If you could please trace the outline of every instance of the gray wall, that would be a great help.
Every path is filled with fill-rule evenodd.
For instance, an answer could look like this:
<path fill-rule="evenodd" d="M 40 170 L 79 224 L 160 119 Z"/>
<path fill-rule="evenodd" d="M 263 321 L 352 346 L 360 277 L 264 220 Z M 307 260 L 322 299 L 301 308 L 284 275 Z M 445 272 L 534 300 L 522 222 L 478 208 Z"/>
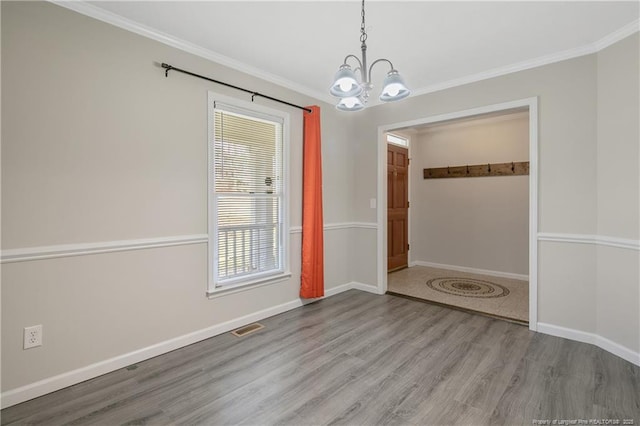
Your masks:
<path fill-rule="evenodd" d="M 635 240 L 640 239 L 640 98 L 639 35 L 637 33 L 597 53 L 598 93 L 598 128 L 597 201 L 598 205 L 597 234 L 612 237 Z M 597 256 L 597 333 L 636 351 L 640 351 L 640 252 L 615 247 L 599 246 Z"/>
<path fill-rule="evenodd" d="M 529 130 L 528 111 L 513 114 L 430 126 L 411 138 L 411 197 L 410 256 L 412 262 L 423 262 L 523 275 L 528 275 L 529 181 L 528 176 L 484 177 L 445 179 L 423 179 L 423 168 L 510 162 L 529 161 Z"/>
<path fill-rule="evenodd" d="M 377 196 L 376 170 L 366 165 L 377 164 L 376 134 L 378 126 L 387 125 L 489 105 L 538 96 L 539 103 L 539 231 L 581 234 L 594 234 L 596 229 L 596 56 L 590 55 L 541 67 L 407 99 L 401 103 L 373 107 L 361 116 L 359 126 L 362 131 L 356 143 L 356 168 L 362 171 L 356 176 L 355 213 L 359 221 L 376 221 L 375 215 L 368 208 L 368 198 Z M 558 248 L 555 243 L 540 243 L 539 248 L 539 282 L 538 321 L 591 332 L 595 332 L 595 318 L 584 315 L 583 310 L 595 310 L 595 246 L 568 245 L 560 259 L 555 252 Z M 356 280 L 376 279 L 363 261 L 356 273 Z M 369 265 L 376 261 L 376 246 L 364 246 L 368 252 Z"/>
<path fill-rule="evenodd" d="M 166 78 L 154 62 L 163 61 L 301 104 L 319 103 L 302 95 L 48 3 L 2 1 L 2 250 L 65 244 L 79 244 L 206 233 L 206 106 L 208 89 L 239 98 L 239 93 L 179 74 Z M 397 104 L 372 107 L 359 114 L 339 115 L 331 105 L 322 104 L 325 223 L 376 222 L 376 210 L 369 207 L 369 198 L 376 198 L 377 126 L 538 95 L 540 102 L 540 232 L 593 235 L 600 232 L 626 238 L 639 238 L 632 217 L 638 217 L 637 76 L 638 34 L 603 52 L 439 92 L 414 97 Z M 263 287 L 210 300 L 206 298 L 206 244 L 200 244 L 2 264 L 2 392 L 6 392 L 248 315 L 298 300 L 300 233 L 291 234 L 292 279 L 284 283 Z M 539 321 L 589 333 L 598 333 L 633 351 L 639 351 L 637 252 L 585 244 L 543 242 L 539 244 Z M 352 281 L 376 285 L 376 230 L 349 226 L 325 231 L 326 283 L 328 290 Z M 302 129 L 300 112 L 291 110 L 291 226 L 300 226 Z M 22 327 L 44 324 L 44 347 L 22 351 Z M 625 100 L 599 105 L 600 99 L 618 91 Z M 623 131 L 606 123 L 628 112 Z M 629 168 L 622 177 L 613 165 L 622 161 Z M 604 200 L 615 189 L 616 209 Z M 610 160 L 597 161 L 603 150 L 613 154 Z M 632 60 L 637 67 L 619 76 L 618 68 L 629 69 Z"/>
<path fill-rule="evenodd" d="M 631 246 L 637 243 L 639 169 L 638 164 L 638 33 L 602 51 L 602 52 L 437 92 L 409 98 L 401 103 L 375 106 L 359 117 L 360 134 L 356 142 L 356 183 L 354 213 L 358 221 L 376 221 L 375 213 L 368 208 L 368 200 L 377 195 L 377 171 L 370 164 L 377 164 L 377 127 L 489 105 L 538 96 L 539 102 L 539 195 L 538 200 L 539 232 L 579 238 L 587 243 L 538 241 L 538 322 L 558 332 L 569 329 L 572 336 L 586 340 L 603 339 L 632 355 L 640 350 L 639 342 L 638 251 L 632 248 L 613 248 L 595 244 L 595 235 L 628 238 Z M 354 265 L 356 281 L 377 282 L 370 265 L 377 263 L 374 229 L 362 237 L 360 263 Z M 620 126 L 607 130 L 609 122 L 621 121 Z M 609 152 L 600 162 L 598 156 L 604 150 Z M 624 170 L 613 169 L 624 164 Z"/>
<path fill-rule="evenodd" d="M 46 2 L 2 2 L 2 217 L 2 250 L 199 234 L 207 233 L 207 90 L 250 100 L 248 95 L 174 72 L 167 79 L 154 62 L 162 61 L 300 104 L 318 104 L 315 100 Z M 202 244 L 2 264 L 2 391 L 6 391 L 298 299 L 299 281 L 300 233 L 291 233 L 292 280 L 210 300 L 205 295 L 207 284 L 207 245 Z M 353 177 L 351 146 L 343 129 L 349 126 L 349 117 L 337 113 L 332 105 L 322 104 L 324 211 L 327 224 L 350 221 Z M 325 232 L 327 290 L 350 282 L 349 255 L 352 229 L 334 229 Z M 263 100 L 256 101 L 275 108 L 283 108 L 291 113 L 291 226 L 301 226 L 302 112 Z M 22 350 L 22 327 L 43 324 L 44 346 L 26 351 Z"/>

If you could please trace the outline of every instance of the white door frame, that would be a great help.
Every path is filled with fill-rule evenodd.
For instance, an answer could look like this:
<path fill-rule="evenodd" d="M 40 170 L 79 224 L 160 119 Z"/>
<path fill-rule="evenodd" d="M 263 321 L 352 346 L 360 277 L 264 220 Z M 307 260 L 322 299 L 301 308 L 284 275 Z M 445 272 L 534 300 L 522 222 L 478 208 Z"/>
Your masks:
<path fill-rule="evenodd" d="M 385 132 L 399 129 L 405 127 L 410 127 L 483 114 L 518 108 L 529 107 L 529 161 L 530 165 L 529 176 L 529 330 L 537 331 L 538 257 L 537 242 L 538 216 L 538 97 L 531 97 L 507 102 L 479 107 L 456 112 L 431 116 L 420 119 L 378 126 L 378 171 L 377 194 L 378 201 L 377 222 L 377 264 L 378 270 L 377 289 L 379 294 L 384 294 L 387 290 L 387 246 L 386 242 L 387 234 L 387 215 L 386 140 L 384 136 Z"/>

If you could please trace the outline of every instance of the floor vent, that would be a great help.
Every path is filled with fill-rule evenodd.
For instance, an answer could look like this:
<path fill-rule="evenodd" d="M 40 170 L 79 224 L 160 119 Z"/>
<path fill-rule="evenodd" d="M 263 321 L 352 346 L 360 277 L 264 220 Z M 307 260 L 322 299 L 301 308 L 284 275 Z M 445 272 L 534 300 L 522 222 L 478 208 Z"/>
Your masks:
<path fill-rule="evenodd" d="M 233 331 L 230 333 L 238 337 L 243 337 L 249 334 L 264 328 L 263 324 L 257 323 L 254 323 L 247 325 Z"/>

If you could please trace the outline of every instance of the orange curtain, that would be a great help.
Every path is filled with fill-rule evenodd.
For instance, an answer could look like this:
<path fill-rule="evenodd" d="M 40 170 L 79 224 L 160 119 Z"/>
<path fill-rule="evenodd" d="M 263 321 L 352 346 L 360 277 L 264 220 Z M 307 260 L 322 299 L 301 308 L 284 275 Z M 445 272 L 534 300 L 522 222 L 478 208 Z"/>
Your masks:
<path fill-rule="evenodd" d="M 311 112 L 303 111 L 304 122 L 303 181 L 302 239 L 302 257 L 300 298 L 316 298 L 324 295 L 323 229 L 322 190 L 321 139 L 320 108 L 316 106 L 310 106 Z"/>

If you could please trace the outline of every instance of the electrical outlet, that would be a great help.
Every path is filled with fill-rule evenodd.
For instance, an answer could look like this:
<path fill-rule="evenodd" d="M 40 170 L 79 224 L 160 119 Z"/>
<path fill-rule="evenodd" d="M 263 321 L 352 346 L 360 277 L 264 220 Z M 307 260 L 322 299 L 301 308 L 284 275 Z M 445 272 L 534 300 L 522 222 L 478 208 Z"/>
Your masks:
<path fill-rule="evenodd" d="M 43 332 L 42 329 L 42 325 L 35 325 L 37 326 L 25 327 L 24 330 L 24 344 L 23 349 L 27 349 L 35 347 L 42 346 L 42 336 Z"/>

